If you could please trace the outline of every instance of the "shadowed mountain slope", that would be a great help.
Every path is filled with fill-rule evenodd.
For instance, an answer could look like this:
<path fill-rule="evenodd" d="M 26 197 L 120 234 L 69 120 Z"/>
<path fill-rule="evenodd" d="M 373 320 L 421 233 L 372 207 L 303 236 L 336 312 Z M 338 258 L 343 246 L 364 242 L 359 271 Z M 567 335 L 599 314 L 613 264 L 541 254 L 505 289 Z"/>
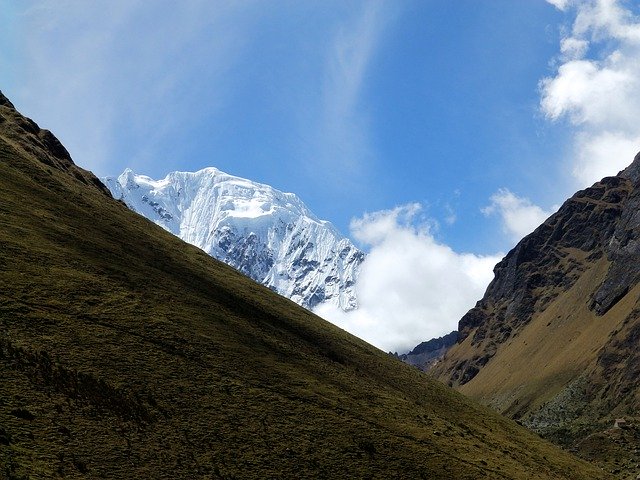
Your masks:
<path fill-rule="evenodd" d="M 495 268 L 495 277 L 482 300 L 460 320 L 458 344 L 451 348 L 431 373 L 466 394 L 520 421 L 561 444 L 579 446 L 589 434 L 612 427 L 615 417 L 637 418 L 640 405 L 640 390 L 637 383 L 640 373 L 640 284 L 640 154 L 629 167 L 615 177 L 608 177 L 577 193 L 530 235 L 524 238 Z M 637 474 L 640 455 L 637 450 L 629 458 L 630 469 Z"/>
<path fill-rule="evenodd" d="M 0 95 L 0 413 L 0 478 L 442 478 L 607 478 L 601 471 L 572 457 L 514 423 L 477 404 L 261 286 L 134 213 L 108 195 L 91 174 L 75 167 L 56 141 L 40 141 L 46 134 L 20 115 Z"/>

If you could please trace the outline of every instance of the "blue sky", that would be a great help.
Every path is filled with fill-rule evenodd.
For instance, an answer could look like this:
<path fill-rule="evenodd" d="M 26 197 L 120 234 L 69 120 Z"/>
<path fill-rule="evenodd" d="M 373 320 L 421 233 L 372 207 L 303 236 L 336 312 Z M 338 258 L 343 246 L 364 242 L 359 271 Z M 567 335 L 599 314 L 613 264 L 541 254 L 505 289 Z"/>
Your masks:
<path fill-rule="evenodd" d="M 62 139 L 77 163 L 99 175 L 117 175 L 126 167 L 158 179 L 173 170 L 194 170 L 209 166 L 297 193 L 319 217 L 329 220 L 368 250 L 384 244 L 363 234 L 358 221 L 392 215 L 393 224 L 447 248 L 459 258 L 466 252 L 481 258 L 498 258 L 574 191 L 627 165 L 640 147 L 640 129 L 637 124 L 640 28 L 635 3 L 619 0 L 520 0 L 216 1 L 210 0 L 158 1 L 5 0 L 0 15 L 0 87 L 19 109 Z"/>
<path fill-rule="evenodd" d="M 559 27 L 565 16 L 546 2 L 536 0 L 344 2 L 194 2 L 142 2 L 128 1 L 94 2 L 12 2 L 14 15 L 4 14 L 3 42 L 11 53 L 2 75 L 2 89 L 27 113 L 59 135 L 78 163 L 102 175 L 117 175 L 127 166 L 157 178 L 174 169 L 193 170 L 209 165 L 299 194 L 319 216 L 333 221 L 346 235 L 351 217 L 411 202 L 421 202 L 441 225 L 440 235 L 458 249 L 485 252 L 508 246 L 493 236 L 494 226 L 479 211 L 498 188 L 507 187 L 544 205 L 558 202 L 566 192 L 553 177 L 561 169 L 563 138 L 539 113 L 538 81 L 553 72 L 549 64 L 558 51 Z M 449 226 L 445 220 L 455 213 L 457 221 Z M 477 231 L 470 240 L 466 232 L 469 228 Z"/>

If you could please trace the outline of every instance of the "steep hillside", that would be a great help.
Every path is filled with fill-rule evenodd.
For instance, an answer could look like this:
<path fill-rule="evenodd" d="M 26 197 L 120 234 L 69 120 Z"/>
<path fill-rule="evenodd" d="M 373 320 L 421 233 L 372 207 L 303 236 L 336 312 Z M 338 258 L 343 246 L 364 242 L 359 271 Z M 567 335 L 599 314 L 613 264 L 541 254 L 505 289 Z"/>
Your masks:
<path fill-rule="evenodd" d="M 195 172 L 171 172 L 162 181 L 135 174 L 129 168 L 117 178 L 104 178 L 105 183 L 115 198 L 124 201 L 129 207 L 187 242 L 199 247 L 212 256 L 232 266 L 260 283 L 308 308 L 312 308 L 323 302 L 329 302 L 347 311 L 357 307 L 355 282 L 365 255 L 328 222 L 318 219 L 296 195 L 279 191 L 269 186 L 230 175 L 211 167 Z"/>
<path fill-rule="evenodd" d="M 82 171 L 38 139 L 48 136 L 16 112 L 4 97 L 0 97 L 0 410 L 0 479 L 48 478 L 456 478 L 607 478 L 601 471 L 568 455 L 525 429 L 479 405 L 321 319 L 180 240 L 112 199 L 88 172 Z"/>
<path fill-rule="evenodd" d="M 637 383 L 640 372 L 640 306 L 638 302 L 640 291 L 640 154 L 628 168 L 615 177 L 609 177 L 576 194 L 529 236 L 525 237 L 495 268 L 495 278 L 478 304 L 459 323 L 460 339 L 433 371 L 436 376 L 468 395 L 489 405 L 565 445 L 576 444 L 593 432 L 609 428 L 616 417 L 638 417 L 640 393 Z M 633 462 L 640 461 L 637 451 Z"/>

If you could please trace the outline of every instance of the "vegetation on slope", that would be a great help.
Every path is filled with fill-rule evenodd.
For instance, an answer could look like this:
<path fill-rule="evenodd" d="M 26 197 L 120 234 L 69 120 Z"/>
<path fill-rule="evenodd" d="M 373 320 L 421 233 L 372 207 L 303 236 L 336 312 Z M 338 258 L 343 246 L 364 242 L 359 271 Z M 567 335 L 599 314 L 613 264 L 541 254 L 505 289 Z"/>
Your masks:
<path fill-rule="evenodd" d="M 629 436 L 616 437 L 619 451 L 628 453 L 623 466 L 614 465 L 602 455 L 593 455 L 594 448 L 583 449 L 585 439 L 590 438 L 589 445 L 602 440 L 604 452 L 610 436 L 606 434 L 618 416 L 637 424 L 640 398 L 637 381 L 640 370 L 640 354 L 637 347 L 640 339 L 640 218 L 637 214 L 640 204 L 640 154 L 630 167 L 615 177 L 609 177 L 576 194 L 542 225 L 518 244 L 496 268 L 496 275 L 483 298 L 460 322 L 461 338 L 432 372 L 441 379 L 468 395 L 523 423 L 548 438 L 628 478 L 634 478 L 640 473 L 637 452 L 624 443 Z"/>
<path fill-rule="evenodd" d="M 450 478 L 607 478 L 601 471 L 556 448 L 529 431 L 475 403 L 259 285 L 138 216 L 108 196 L 91 174 L 73 165 L 64 150 L 50 148 L 39 139 L 47 135 L 25 119 L 0 95 L 0 410 L 0 478 L 16 479 L 31 478 Z"/>

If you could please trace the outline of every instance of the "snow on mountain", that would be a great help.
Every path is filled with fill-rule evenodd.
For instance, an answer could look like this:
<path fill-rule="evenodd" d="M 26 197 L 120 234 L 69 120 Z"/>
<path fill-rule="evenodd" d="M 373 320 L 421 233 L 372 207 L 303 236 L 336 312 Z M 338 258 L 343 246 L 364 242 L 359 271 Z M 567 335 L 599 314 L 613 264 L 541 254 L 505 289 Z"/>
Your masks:
<path fill-rule="evenodd" d="M 184 240 L 202 249 L 212 256 L 234 267 L 250 277 L 307 308 L 312 308 L 323 302 L 330 302 L 345 310 L 356 309 L 355 283 L 364 254 L 328 222 L 319 220 L 295 194 L 281 192 L 269 186 L 227 174 L 211 167 L 195 172 L 171 172 L 163 180 L 155 180 L 127 169 L 118 178 L 108 177 L 102 179 L 116 199 L 122 199 L 129 208 L 142 215 Z"/>

